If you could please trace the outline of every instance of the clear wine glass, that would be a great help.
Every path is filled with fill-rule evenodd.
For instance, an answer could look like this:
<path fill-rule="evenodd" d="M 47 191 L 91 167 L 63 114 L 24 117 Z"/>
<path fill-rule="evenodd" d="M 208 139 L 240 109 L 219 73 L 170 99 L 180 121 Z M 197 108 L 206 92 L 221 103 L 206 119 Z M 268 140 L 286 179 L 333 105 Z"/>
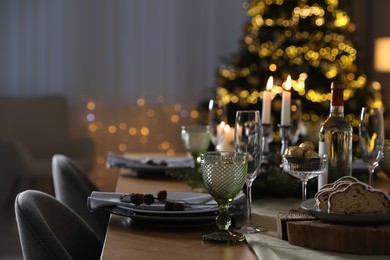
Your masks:
<path fill-rule="evenodd" d="M 327 155 L 318 155 L 318 157 L 296 157 L 283 155 L 282 162 L 282 167 L 284 171 L 296 178 L 300 179 L 302 183 L 302 201 L 306 201 L 307 188 L 307 184 L 308 180 L 318 176 L 321 174 L 326 174 L 328 169 L 328 159 Z"/>
<path fill-rule="evenodd" d="M 202 239 L 206 241 L 211 241 L 229 243 L 235 243 L 245 240 L 244 234 L 229 231 L 231 220 L 229 213 L 229 205 L 242 189 L 245 183 L 247 171 L 247 157 L 245 153 L 225 152 L 217 152 L 207 152 L 201 155 L 201 166 L 202 170 L 203 184 L 210 194 L 218 204 L 218 215 L 216 219 L 217 231 L 203 235 Z"/>
<path fill-rule="evenodd" d="M 181 127 L 181 136 L 184 146 L 188 153 L 190 153 L 196 163 L 200 163 L 200 155 L 205 152 L 206 152 L 210 144 L 210 133 L 208 125 L 187 125 Z"/>
<path fill-rule="evenodd" d="M 359 144 L 361 152 L 361 156 L 363 160 L 367 165 L 369 170 L 369 177 L 368 182 L 371 186 L 374 172 L 379 163 L 382 158 L 383 154 L 384 140 L 384 123 L 383 112 L 382 108 L 375 108 L 363 107 L 361 111 L 359 129 Z"/>
<path fill-rule="evenodd" d="M 262 128 L 259 111 L 255 110 L 249 110 L 245 111 L 237 111 L 236 114 L 234 141 L 234 151 L 237 152 L 246 153 L 248 157 L 248 169 L 246 182 L 247 194 L 247 220 L 244 226 L 237 231 L 248 234 L 260 232 L 267 230 L 263 227 L 257 226 L 251 222 L 251 212 L 252 198 L 251 189 L 253 181 L 256 179 L 258 172 L 260 168 L 262 151 Z"/>
<path fill-rule="evenodd" d="M 225 131 L 225 126 L 227 123 L 227 111 L 226 106 L 222 101 L 218 100 L 210 99 L 209 104 L 208 125 L 209 123 L 210 129 L 210 133 L 211 141 L 215 147 L 216 152 L 217 151 L 221 150 L 221 146 L 224 139 Z"/>

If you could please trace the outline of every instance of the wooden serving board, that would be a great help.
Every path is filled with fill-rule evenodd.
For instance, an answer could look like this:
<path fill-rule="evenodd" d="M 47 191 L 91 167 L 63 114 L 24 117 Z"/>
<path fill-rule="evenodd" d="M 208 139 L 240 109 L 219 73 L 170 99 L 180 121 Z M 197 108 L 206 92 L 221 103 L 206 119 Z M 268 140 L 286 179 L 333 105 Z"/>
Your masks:
<path fill-rule="evenodd" d="M 390 254 L 390 224 L 371 226 L 363 226 L 335 224 L 323 222 L 308 214 L 299 210 L 291 210 L 291 211 L 279 213 L 277 220 L 277 230 L 279 238 L 286 240 L 291 244 L 313 249 L 356 254 L 367 255 L 371 254 L 376 255 L 386 255 Z"/>
<path fill-rule="evenodd" d="M 279 238 L 284 240 L 288 240 L 287 227 L 287 223 L 292 222 L 310 220 L 316 220 L 317 218 L 308 213 L 301 209 L 294 209 L 284 212 L 280 212 L 277 217 L 277 234 Z"/>
<path fill-rule="evenodd" d="M 288 242 L 291 244 L 314 249 L 323 250 L 346 253 L 361 254 L 390 254 L 390 225 L 368 226 L 354 226 L 333 224 L 327 223 L 317 220 L 309 220 L 307 221 L 302 221 L 288 222 L 287 226 Z"/>

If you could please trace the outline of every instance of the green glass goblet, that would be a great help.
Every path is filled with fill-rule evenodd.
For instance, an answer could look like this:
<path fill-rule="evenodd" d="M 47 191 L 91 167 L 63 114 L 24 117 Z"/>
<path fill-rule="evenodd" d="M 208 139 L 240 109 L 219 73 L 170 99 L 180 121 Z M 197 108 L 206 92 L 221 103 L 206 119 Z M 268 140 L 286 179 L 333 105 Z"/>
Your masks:
<path fill-rule="evenodd" d="M 218 205 L 218 215 L 216 219 L 217 231 L 203 235 L 202 239 L 206 241 L 220 242 L 229 244 L 239 242 L 245 240 L 245 236 L 242 234 L 228 230 L 231 224 L 231 219 L 229 213 L 229 205 L 242 189 L 245 183 L 247 175 L 247 157 L 246 153 L 228 152 L 219 151 L 221 152 L 207 152 L 201 155 L 201 165 L 203 181 L 204 186 L 217 203 Z"/>
<path fill-rule="evenodd" d="M 190 153 L 194 160 L 195 164 L 200 163 L 200 155 L 205 152 L 206 152 L 210 144 L 210 131 L 208 125 L 187 125 L 181 127 L 181 136 L 184 146 L 188 153 Z"/>

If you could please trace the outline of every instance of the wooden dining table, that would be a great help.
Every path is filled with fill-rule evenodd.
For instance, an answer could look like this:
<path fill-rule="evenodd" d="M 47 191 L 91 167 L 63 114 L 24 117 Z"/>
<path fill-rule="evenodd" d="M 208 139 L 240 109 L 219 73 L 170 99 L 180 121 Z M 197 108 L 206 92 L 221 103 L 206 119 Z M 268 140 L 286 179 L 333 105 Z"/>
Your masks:
<path fill-rule="evenodd" d="M 240 243 L 228 245 L 219 243 L 206 242 L 201 239 L 202 234 L 215 230 L 216 226 L 177 229 L 166 227 L 163 228 L 139 225 L 134 221 L 127 217 L 111 214 L 109 224 L 102 251 L 101 259 L 113 259 L 117 260 L 124 259 L 173 259 L 177 260 L 182 259 L 244 259 L 248 260 L 253 259 L 257 259 L 257 257 L 250 247 L 245 241 Z M 140 176 L 135 173 L 128 170 L 121 170 L 118 177 L 115 191 L 121 193 L 156 193 L 161 190 L 166 190 L 169 192 L 189 192 L 193 190 L 188 185 L 181 181 L 170 178 L 159 178 Z M 252 211 L 252 219 L 255 224 L 260 224 L 266 227 L 269 233 L 277 237 L 276 219 L 278 212 L 282 212 L 290 209 L 299 207 L 300 201 L 298 198 L 255 198 L 253 202 Z M 387 190 L 390 185 L 390 180 L 387 179 L 383 188 Z"/>
<path fill-rule="evenodd" d="M 104 243 L 101 259 L 164 259 L 257 259 L 256 255 L 252 252 L 249 246 L 244 242 L 232 245 L 206 242 L 201 240 L 202 233 L 213 231 L 216 227 L 177 229 L 161 228 L 142 226 L 138 225 L 129 218 L 111 214 L 106 236 Z M 157 192 L 161 190 L 166 190 L 172 192 L 181 191 L 191 191 L 191 188 L 183 182 L 171 179 L 156 179 L 133 177 L 126 174 L 119 174 L 116 188 L 116 192 L 127 193 L 127 192 L 142 193 Z"/>

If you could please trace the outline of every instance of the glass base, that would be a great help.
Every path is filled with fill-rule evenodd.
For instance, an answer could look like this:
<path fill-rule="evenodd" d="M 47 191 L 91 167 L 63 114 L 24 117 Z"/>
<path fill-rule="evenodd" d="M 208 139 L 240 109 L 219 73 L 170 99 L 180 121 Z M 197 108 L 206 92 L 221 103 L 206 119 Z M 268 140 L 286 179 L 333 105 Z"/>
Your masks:
<path fill-rule="evenodd" d="M 261 226 L 257 226 L 254 224 L 250 222 L 249 222 L 245 224 L 245 225 L 238 229 L 235 229 L 235 231 L 240 233 L 247 234 L 248 234 L 258 233 L 263 232 L 268 230 L 266 228 Z"/>
<path fill-rule="evenodd" d="M 202 235 L 202 240 L 206 241 L 217 242 L 221 243 L 232 244 L 244 241 L 245 240 L 245 236 L 243 234 L 230 231 L 220 230 L 207 234 Z"/>

